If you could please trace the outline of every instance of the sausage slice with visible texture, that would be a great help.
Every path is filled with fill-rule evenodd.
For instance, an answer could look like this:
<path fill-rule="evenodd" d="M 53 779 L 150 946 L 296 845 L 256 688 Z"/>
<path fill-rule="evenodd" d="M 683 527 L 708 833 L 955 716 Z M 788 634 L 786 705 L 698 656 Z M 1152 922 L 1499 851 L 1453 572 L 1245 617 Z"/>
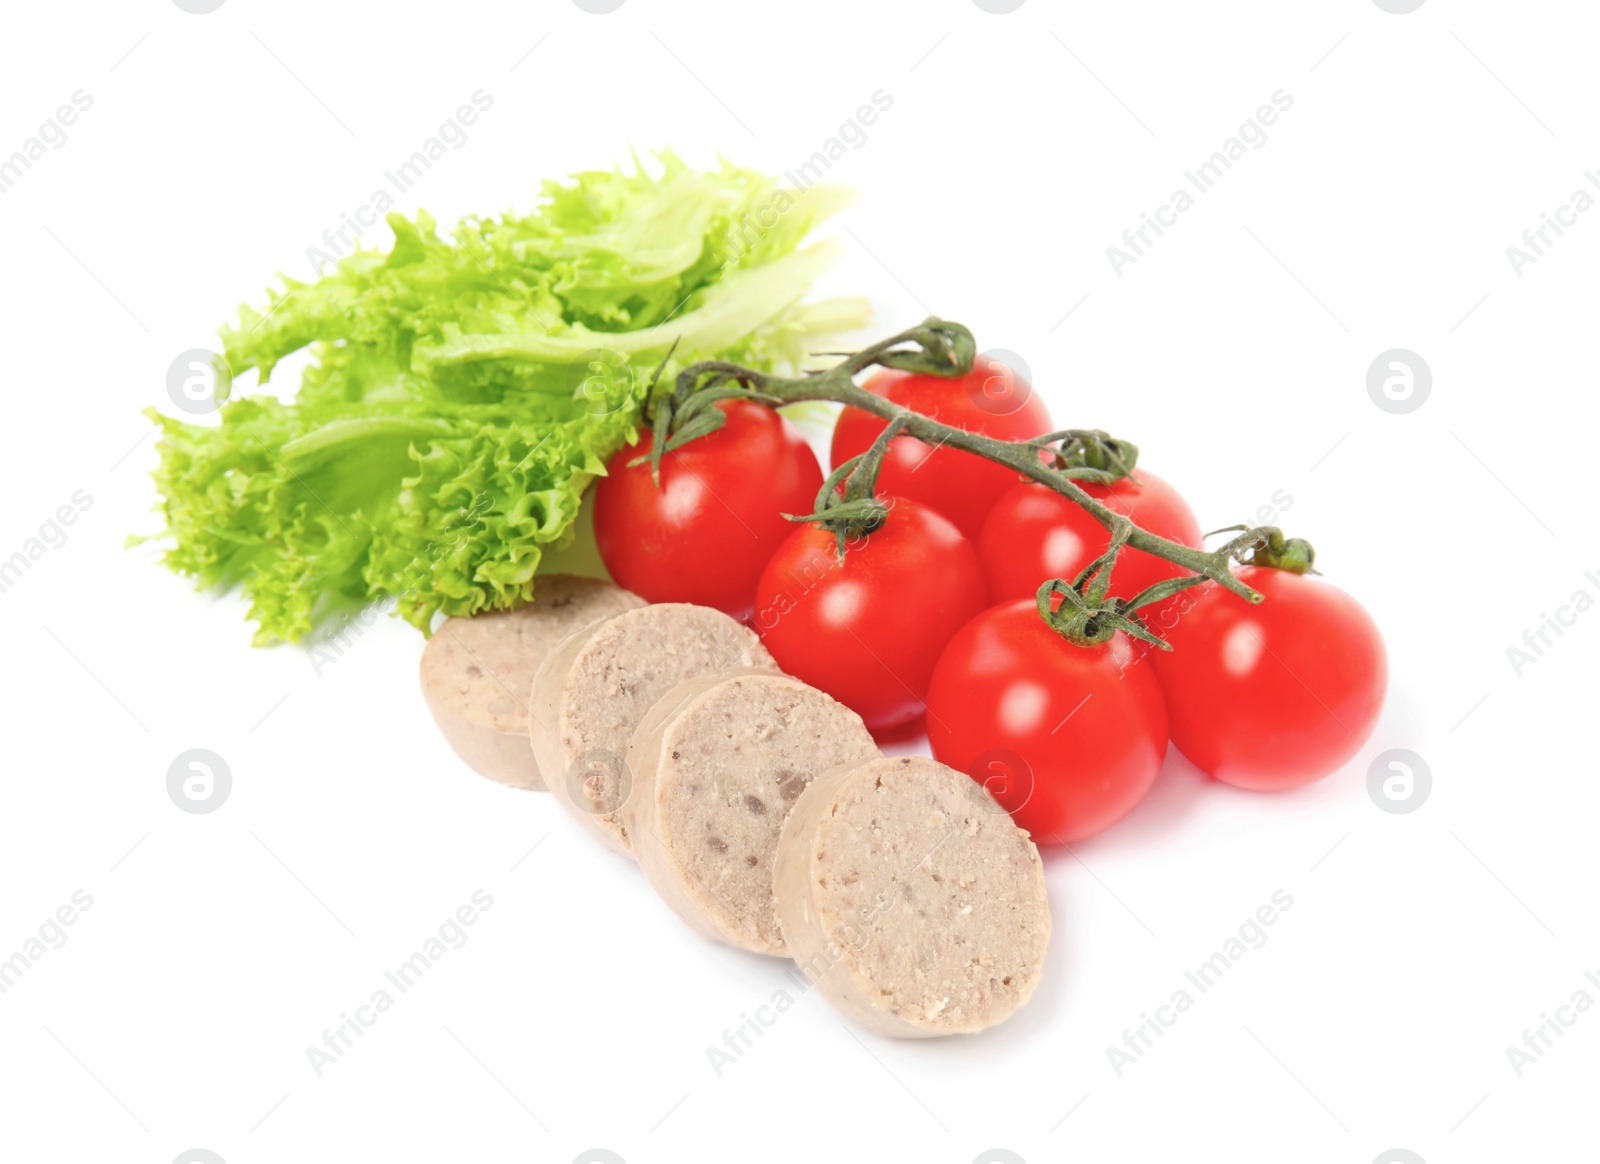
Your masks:
<path fill-rule="evenodd" d="M 810 780 L 837 765 L 862 762 L 880 754 L 860 716 L 824 693 L 788 675 L 749 670 L 691 679 L 658 702 L 634 734 L 626 759 L 633 790 L 622 809 L 622 820 L 643 873 L 667 904 L 695 929 L 711 937 L 757 953 L 783 955 L 786 950 L 773 903 L 773 858 L 782 824 Z"/>
<path fill-rule="evenodd" d="M 778 669 L 753 632 L 719 610 L 687 604 L 653 604 L 621 614 L 571 635 L 547 658 L 534 681 L 529 733 L 541 769 L 552 775 L 546 787 L 598 839 L 621 853 L 632 852 L 620 811 L 632 788 L 624 757 L 634 731 L 656 702 L 686 680 L 739 668 Z"/>
<path fill-rule="evenodd" d="M 522 789 L 542 790 L 545 785 L 529 742 L 528 705 L 534 676 L 547 655 L 577 629 L 645 604 L 638 596 L 600 579 L 555 574 L 537 577 L 534 601 L 516 610 L 448 618 L 427 641 L 420 663 L 421 688 L 425 702 L 450 746 L 472 769 L 497 782 Z"/>
<path fill-rule="evenodd" d="M 847 1015 L 877 1033 L 897 1037 L 923 1037 L 976 1032 L 1001 1022 L 1026 1002 L 1039 982 L 1051 929 L 1042 865 L 1035 845 L 983 788 L 970 778 L 929 758 L 880 758 L 820 775 L 802 794 L 782 829 L 775 866 L 776 909 L 790 953 L 822 994 Z"/>

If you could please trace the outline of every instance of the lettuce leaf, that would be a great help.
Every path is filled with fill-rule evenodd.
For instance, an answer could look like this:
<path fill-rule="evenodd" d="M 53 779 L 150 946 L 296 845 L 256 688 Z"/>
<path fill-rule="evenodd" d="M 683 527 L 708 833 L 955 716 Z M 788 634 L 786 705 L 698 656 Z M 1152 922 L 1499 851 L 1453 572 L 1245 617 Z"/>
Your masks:
<path fill-rule="evenodd" d="M 797 368 L 818 336 L 863 327 L 867 308 L 858 299 L 803 305 L 798 301 L 836 255 L 829 242 L 800 246 L 816 224 L 848 202 L 838 190 L 785 191 L 764 175 L 723 163 L 716 171 L 698 172 L 666 152 L 656 174 L 641 165 L 546 184 L 539 204 L 530 215 L 464 219 L 450 236 L 427 215 L 388 217 L 395 241 L 387 253 L 357 250 L 310 283 L 286 279 L 261 311 L 242 306 L 237 325 L 222 328 L 223 357 L 236 380 L 253 368 L 264 385 L 281 359 L 305 347 L 312 356 L 291 403 L 261 394 L 225 402 L 214 426 L 148 413 L 161 431 L 155 481 L 165 522 L 165 564 L 209 587 L 239 587 L 248 599 L 258 644 L 300 639 L 335 611 L 393 595 L 400 614 L 426 633 L 436 613 L 467 615 L 528 602 L 545 548 L 568 545 L 583 492 L 615 450 L 637 435 L 656 369 L 671 351 L 657 390 L 666 392 L 678 367 L 713 356 L 774 369 Z"/>

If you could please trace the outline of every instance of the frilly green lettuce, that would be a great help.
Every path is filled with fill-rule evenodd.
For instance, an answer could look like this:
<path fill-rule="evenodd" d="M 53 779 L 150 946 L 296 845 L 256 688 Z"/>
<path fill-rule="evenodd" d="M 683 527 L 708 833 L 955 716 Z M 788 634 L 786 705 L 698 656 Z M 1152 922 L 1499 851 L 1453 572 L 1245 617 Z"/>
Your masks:
<path fill-rule="evenodd" d="M 261 643 L 299 639 L 334 610 L 391 596 L 405 618 L 426 632 L 434 617 L 513 607 L 531 599 L 542 554 L 570 543 L 582 493 L 615 450 L 636 437 L 657 366 L 667 359 L 658 390 L 686 363 L 715 357 L 778 370 L 798 367 L 816 337 L 863 327 L 867 308 L 858 299 L 803 305 L 798 301 L 835 256 L 830 242 L 800 245 L 815 225 L 848 201 L 837 189 L 782 190 L 766 176 L 725 163 L 715 172 L 696 172 L 668 152 L 655 175 L 642 165 L 545 184 L 542 203 L 529 215 L 465 220 L 447 237 L 426 213 L 387 218 L 396 238 L 390 252 L 356 251 L 311 284 L 287 279 L 262 311 L 241 307 L 238 325 L 222 329 L 223 356 L 234 378 L 253 368 L 264 384 L 282 358 L 308 345 L 313 356 L 291 404 L 261 394 L 223 403 L 219 425 L 200 425 L 149 412 L 162 431 L 155 479 L 166 524 L 165 564 L 210 586 L 242 588 Z"/>

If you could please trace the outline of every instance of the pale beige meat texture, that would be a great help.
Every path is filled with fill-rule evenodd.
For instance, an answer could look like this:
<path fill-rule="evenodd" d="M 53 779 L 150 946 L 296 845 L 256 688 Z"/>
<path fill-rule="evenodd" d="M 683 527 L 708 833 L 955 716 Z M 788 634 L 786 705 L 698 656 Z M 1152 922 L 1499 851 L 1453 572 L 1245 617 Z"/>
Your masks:
<path fill-rule="evenodd" d="M 626 827 L 619 812 L 632 790 L 625 757 L 633 732 L 653 705 L 679 684 L 693 678 L 743 668 L 778 669 L 752 631 L 718 610 L 686 604 L 656 604 L 625 612 L 570 636 L 547 658 L 535 679 L 530 719 L 531 740 L 541 769 L 552 776 L 546 783 L 555 798 L 593 835 L 619 852 L 631 853 Z"/>
<path fill-rule="evenodd" d="M 789 951 L 821 994 L 862 1026 L 891 1037 L 921 1037 L 976 1032 L 1005 1020 L 1029 999 L 1040 980 L 1051 927 L 1042 866 L 1035 846 L 988 793 L 968 777 L 925 757 L 882 758 L 831 770 L 814 780 L 798 800 L 782 830 L 775 865 L 776 910 Z"/>
<path fill-rule="evenodd" d="M 534 675 L 552 649 L 578 628 L 645 604 L 640 597 L 600 579 L 554 574 L 536 577 L 534 601 L 515 610 L 447 619 L 426 643 L 419 666 L 423 698 L 449 745 L 472 769 L 491 779 L 516 788 L 542 790 L 545 785 L 529 742 L 528 707 Z"/>
<path fill-rule="evenodd" d="M 635 732 L 626 761 L 634 786 L 621 815 L 636 858 L 654 889 L 689 925 L 711 937 L 757 953 L 781 955 L 786 952 L 773 901 L 773 859 L 781 827 L 796 799 L 811 780 L 836 765 L 863 761 L 880 754 L 860 717 L 830 696 L 787 675 L 744 671 L 702 677 L 681 685 L 658 702 Z"/>

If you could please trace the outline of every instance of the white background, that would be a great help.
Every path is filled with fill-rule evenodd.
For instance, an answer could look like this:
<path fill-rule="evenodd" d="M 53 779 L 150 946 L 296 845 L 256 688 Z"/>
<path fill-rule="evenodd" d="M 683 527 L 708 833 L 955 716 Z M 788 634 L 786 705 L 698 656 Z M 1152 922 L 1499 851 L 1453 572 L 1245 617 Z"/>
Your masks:
<path fill-rule="evenodd" d="M 1590 1011 L 1518 1078 L 1506 1050 L 1599 974 L 1592 729 L 1600 614 L 1586 614 L 1518 677 L 1506 651 L 1580 589 L 1600 597 L 1592 492 L 1598 215 L 1588 215 L 1517 276 L 1505 252 L 1600 166 L 1589 5 L 1430 1 L 1409 16 L 1346 2 L 1100 5 L 1035 1 L 995 16 L 966 1 L 770 5 L 632 0 L 603 17 L 558 0 L 424 4 L 234 0 L 201 17 L 161 0 L 8 6 L 0 39 L 0 155 L 15 148 L 78 88 L 95 100 L 68 138 L 0 198 L 0 309 L 6 353 L 3 557 L 81 488 L 94 504 L 1 600 L 7 667 L 0 843 L 0 959 L 11 955 L 79 888 L 94 904 L 0 1001 L 0 1159 L 167 1162 L 199 1146 L 234 1164 L 368 1160 L 570 1160 L 599 1145 L 634 1163 L 715 1159 L 969 1161 L 998 1146 L 1026 1159 L 1368 1162 L 1399 1146 L 1428 1161 L 1595 1160 L 1600 1013 Z M 1147 465 L 1183 488 L 1207 529 L 1247 519 L 1280 488 L 1294 499 L 1282 524 L 1315 542 L 1328 580 L 1361 598 L 1387 635 L 1393 688 L 1375 738 L 1343 772 L 1297 793 L 1255 796 L 1211 784 L 1174 755 L 1148 801 L 1110 834 L 1047 859 L 1056 930 L 1044 987 L 1017 1019 L 981 1037 L 911 1045 L 866 1036 L 806 995 L 719 1079 L 706 1050 L 787 982 L 781 964 L 716 947 L 684 931 L 627 863 L 590 845 L 545 797 L 494 787 L 457 763 L 429 722 L 413 678 L 421 637 L 385 618 L 319 678 L 303 649 L 252 650 L 238 599 L 197 594 L 123 537 L 154 529 L 146 405 L 164 405 L 166 367 L 281 271 L 307 276 L 307 249 L 478 88 L 495 106 L 400 205 L 440 216 L 531 206 L 539 181 L 666 143 L 701 165 L 718 154 L 778 172 L 802 162 L 880 88 L 894 105 L 830 173 L 864 192 L 836 229 L 849 253 L 823 290 L 870 293 L 884 331 L 938 311 L 1025 358 L 1060 423 L 1103 427 L 1139 442 Z M 305 1053 L 480 888 L 494 905 L 434 970 L 319 1079 Z M 1294 106 L 1144 257 L 1117 276 L 1106 251 L 1280 88 Z M 1280 888 L 1295 902 L 1254 949 L 1119 1078 L 1106 1054 Z M 231 799 L 211 816 L 180 813 L 164 791 L 170 761 L 195 746 L 221 753 L 234 773 Z M 1433 369 L 1433 395 L 1409 416 L 1380 411 L 1365 391 L 1368 364 L 1395 346 L 1418 351 Z M 1394 746 L 1418 752 L 1433 771 L 1432 796 L 1409 816 L 1379 811 L 1365 787 L 1372 757 Z"/>

